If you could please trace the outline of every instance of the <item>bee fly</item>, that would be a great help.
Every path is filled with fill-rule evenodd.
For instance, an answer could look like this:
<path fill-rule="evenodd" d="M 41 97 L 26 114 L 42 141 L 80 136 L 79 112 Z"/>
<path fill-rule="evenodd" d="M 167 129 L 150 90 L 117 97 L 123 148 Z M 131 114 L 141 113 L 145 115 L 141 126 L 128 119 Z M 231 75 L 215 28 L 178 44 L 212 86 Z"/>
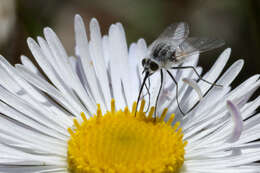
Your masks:
<path fill-rule="evenodd" d="M 214 86 L 221 86 L 203 79 L 196 70 L 193 66 L 181 66 L 184 61 L 189 59 L 187 58 L 192 55 L 208 51 L 222 46 L 225 44 L 223 40 L 203 38 L 188 37 L 189 31 L 189 27 L 187 23 L 182 22 L 178 23 L 172 24 L 165 29 L 159 36 L 148 48 L 148 56 L 142 60 L 143 71 L 144 77 L 139 91 L 136 109 L 139 103 L 141 94 L 144 87 L 145 86 L 148 92 L 150 98 L 149 90 L 146 84 L 146 80 L 148 79 L 150 84 L 149 76 L 150 76 L 156 72 L 160 72 L 161 82 L 155 105 L 155 117 L 156 115 L 156 110 L 159 98 L 163 83 L 163 73 L 166 71 L 175 84 L 176 86 L 176 97 L 178 108 L 183 115 L 189 113 L 198 103 L 193 106 L 188 112 L 184 113 L 181 108 L 179 104 L 178 95 L 178 84 L 176 80 L 169 70 L 172 69 L 192 69 L 198 77 L 198 79 L 203 81 L 211 85 L 211 89 Z M 149 103 L 150 104 L 150 99 Z"/>

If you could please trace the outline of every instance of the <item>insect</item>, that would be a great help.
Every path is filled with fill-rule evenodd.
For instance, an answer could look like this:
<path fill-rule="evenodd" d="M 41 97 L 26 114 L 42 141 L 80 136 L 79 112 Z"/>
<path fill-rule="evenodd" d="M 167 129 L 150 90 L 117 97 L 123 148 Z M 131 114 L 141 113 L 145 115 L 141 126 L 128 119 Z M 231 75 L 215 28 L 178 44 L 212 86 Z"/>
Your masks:
<path fill-rule="evenodd" d="M 178 108 L 183 115 L 189 113 L 195 106 L 185 113 L 182 110 L 179 104 L 178 95 L 178 84 L 176 80 L 169 70 L 174 69 L 192 69 L 198 77 L 200 81 L 201 80 L 213 86 L 221 86 L 214 83 L 212 83 L 202 78 L 193 66 L 181 66 L 183 62 L 188 60 L 188 57 L 191 57 L 191 55 L 200 53 L 205 52 L 222 46 L 226 43 L 223 40 L 206 38 L 188 37 L 189 33 L 189 25 L 183 22 L 172 24 L 165 29 L 159 36 L 148 48 L 148 52 L 146 57 L 142 59 L 143 72 L 144 76 L 140 89 L 138 96 L 136 109 L 139 103 L 142 91 L 145 85 L 148 92 L 150 100 L 150 95 L 149 90 L 146 84 L 147 78 L 150 83 L 149 77 L 156 72 L 160 72 L 161 82 L 155 105 L 155 115 L 160 93 L 162 89 L 163 81 L 163 74 L 166 70 L 166 72 L 174 82 L 176 86 L 176 97 Z"/>

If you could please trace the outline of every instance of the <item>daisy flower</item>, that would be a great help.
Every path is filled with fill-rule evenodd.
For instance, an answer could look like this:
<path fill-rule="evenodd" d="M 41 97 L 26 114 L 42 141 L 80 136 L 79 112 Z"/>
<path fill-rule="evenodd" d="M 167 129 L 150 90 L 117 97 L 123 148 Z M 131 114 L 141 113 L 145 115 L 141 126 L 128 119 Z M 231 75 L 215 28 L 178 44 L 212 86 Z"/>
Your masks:
<path fill-rule="evenodd" d="M 175 86 L 170 80 L 166 78 L 157 109 L 159 115 L 153 119 L 155 107 L 149 109 L 148 102 L 154 105 L 160 84 L 160 77 L 157 73 L 151 76 L 150 99 L 144 90 L 143 99 L 135 114 L 137 96 L 142 78 L 140 62 L 146 56 L 147 46 L 142 38 L 136 43 L 131 44 L 128 48 L 123 27 L 120 23 L 112 24 L 107 35 L 101 36 L 99 25 L 95 18 L 90 21 L 90 37 L 88 41 L 83 21 L 80 16 L 75 15 L 75 55 L 71 56 L 67 54 L 56 34 L 49 28 L 44 28 L 44 38 L 40 37 L 36 39 L 28 38 L 27 42 L 34 57 L 40 68 L 34 65 L 30 59 L 25 56 L 21 56 L 21 64 L 11 65 L 1 55 L 0 63 L 0 172 L 7 173 L 51 173 L 86 173 L 90 172 L 97 173 L 158 173 L 163 172 L 180 173 L 256 173 L 260 172 L 260 144 L 257 140 L 260 136 L 260 114 L 256 112 L 260 102 L 259 96 L 254 99 L 249 100 L 251 96 L 260 86 L 259 75 L 254 75 L 232 90 L 230 85 L 240 72 L 244 61 L 239 59 L 221 75 L 224 67 L 230 56 L 231 49 L 226 49 L 218 58 L 210 70 L 203 75 L 204 79 L 224 86 L 214 87 L 208 92 L 211 86 L 204 82 L 192 83 L 190 79 L 198 79 L 192 70 L 176 70 L 172 72 L 178 81 L 180 106 L 186 111 L 200 100 L 199 104 L 190 113 L 183 117 L 180 113 L 176 103 Z M 201 74 L 202 68 L 197 66 L 198 55 L 192 55 L 189 61 L 185 62 L 185 66 L 194 66 Z M 207 93 L 201 100 L 196 90 L 203 94 Z"/>

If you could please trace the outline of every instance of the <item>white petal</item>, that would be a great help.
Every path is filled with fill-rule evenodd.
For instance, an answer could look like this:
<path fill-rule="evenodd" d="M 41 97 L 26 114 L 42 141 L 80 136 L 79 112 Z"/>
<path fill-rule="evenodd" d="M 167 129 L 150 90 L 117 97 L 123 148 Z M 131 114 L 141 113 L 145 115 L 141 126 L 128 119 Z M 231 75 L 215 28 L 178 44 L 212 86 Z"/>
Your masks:
<path fill-rule="evenodd" d="M 228 142 L 232 143 L 238 141 L 243 129 L 243 122 L 240 111 L 239 110 L 236 105 L 235 105 L 230 101 L 228 99 L 227 104 L 227 106 L 232 117 L 232 118 L 234 125 L 233 131 L 231 136 L 229 140 L 228 138 Z"/>
<path fill-rule="evenodd" d="M 183 82 L 184 82 L 191 86 L 197 93 L 199 97 L 199 100 L 201 100 L 203 96 L 201 90 L 195 81 L 191 79 L 185 78 L 183 78 Z"/>
<path fill-rule="evenodd" d="M 103 93 L 102 102 L 104 102 L 103 99 L 105 99 L 105 102 L 106 108 L 109 108 L 110 106 L 111 97 L 110 92 L 109 83 L 107 74 L 106 65 L 104 58 L 102 40 L 99 25 L 97 20 L 96 19 L 92 19 L 90 22 L 90 34 L 91 40 L 89 44 L 90 54 L 95 68 L 96 74 L 101 85 L 102 93 Z"/>

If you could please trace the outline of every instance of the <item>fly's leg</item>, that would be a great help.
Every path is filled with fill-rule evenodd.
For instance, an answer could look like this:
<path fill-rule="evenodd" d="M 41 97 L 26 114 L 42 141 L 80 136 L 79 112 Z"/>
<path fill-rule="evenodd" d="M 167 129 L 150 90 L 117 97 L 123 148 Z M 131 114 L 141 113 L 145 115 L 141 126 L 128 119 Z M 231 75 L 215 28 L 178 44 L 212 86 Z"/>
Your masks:
<path fill-rule="evenodd" d="M 162 89 L 163 83 L 163 73 L 162 69 L 160 70 L 161 82 L 158 94 L 156 99 L 155 108 L 155 112 L 154 110 L 155 116 L 155 121 L 156 119 L 157 107 L 159 99 L 160 94 Z"/>
<path fill-rule="evenodd" d="M 147 79 L 149 76 L 149 72 L 146 72 L 145 76 L 141 85 L 141 87 L 139 91 L 137 102 L 136 106 L 135 115 L 136 117 L 136 114 L 137 110 L 141 95 L 143 89 L 145 85 L 145 83 Z"/>
<path fill-rule="evenodd" d="M 147 113 L 149 111 L 150 105 L 150 101 L 151 95 L 149 89 L 150 91 L 150 78 L 148 78 L 149 82 L 149 86 L 148 87 L 145 83 L 145 87 L 147 91 L 147 93 L 149 98 L 147 99 L 149 99 L 148 104 L 148 106 L 145 112 Z"/>
<path fill-rule="evenodd" d="M 183 66 L 181 67 L 173 67 L 170 69 L 193 69 L 193 70 L 195 73 L 199 78 L 199 80 L 201 80 L 211 85 L 209 89 L 207 91 L 203 96 L 204 98 L 214 86 L 222 87 L 224 86 L 216 84 L 216 82 L 212 83 L 208 81 L 203 79 L 196 70 L 193 66 Z M 184 114 L 183 113 L 180 108 L 179 105 L 178 103 L 178 106 L 179 108 L 181 113 L 184 115 L 189 113 L 200 103 L 200 99 L 191 109 Z M 173 79 L 173 77 L 169 71 L 167 69 L 167 71 L 170 75 Z M 176 85 L 177 81 L 175 80 L 174 80 L 177 88 L 177 83 Z M 178 102 L 177 94 L 176 92 L 177 104 Z"/>
<path fill-rule="evenodd" d="M 176 99 L 178 107 L 178 108 L 183 115 L 184 117 L 185 114 L 182 110 L 179 103 L 178 92 L 178 84 L 176 80 L 170 72 L 170 71 L 167 70 L 167 72 L 175 84 L 176 86 Z"/>
<path fill-rule="evenodd" d="M 219 85 L 214 82 L 214 83 L 208 81 L 202 78 L 195 68 L 196 67 L 190 66 L 181 66 L 179 67 L 173 67 L 170 69 L 192 69 L 199 78 L 199 80 L 202 80 L 204 82 L 214 86 L 223 87 L 222 85 Z"/>

